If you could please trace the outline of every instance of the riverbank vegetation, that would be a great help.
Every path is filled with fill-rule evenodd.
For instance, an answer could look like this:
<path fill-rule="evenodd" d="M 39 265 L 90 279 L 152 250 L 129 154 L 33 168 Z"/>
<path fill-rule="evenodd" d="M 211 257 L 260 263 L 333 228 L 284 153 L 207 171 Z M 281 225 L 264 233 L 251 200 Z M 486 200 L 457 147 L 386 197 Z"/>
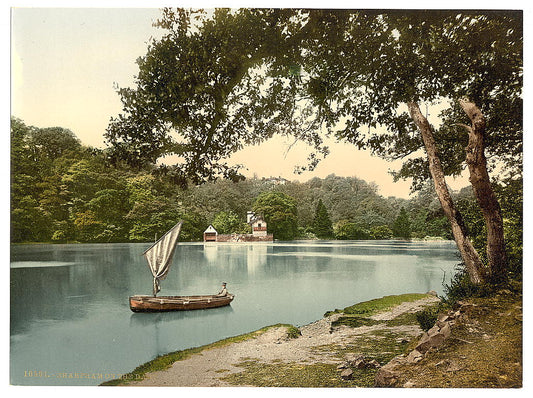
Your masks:
<path fill-rule="evenodd" d="M 23 121 L 13 117 L 11 127 L 11 242 L 129 242 L 152 241 L 170 228 L 177 219 L 185 219 L 181 239 L 185 241 L 201 240 L 203 231 L 212 223 L 220 233 L 249 233 L 245 213 L 251 209 L 265 213 L 276 239 L 305 239 L 326 238 L 343 240 L 352 239 L 428 238 L 451 239 L 452 233 L 432 185 L 427 183 L 410 199 L 380 196 L 378 184 L 366 182 L 356 177 L 342 177 L 331 175 L 323 179 L 315 178 L 305 182 L 289 181 L 279 178 L 254 178 L 235 181 L 221 179 L 200 185 L 178 183 L 172 174 L 154 165 L 138 170 L 124 164 L 112 164 L 107 151 L 82 145 L 73 132 L 63 128 L 38 128 L 25 125 Z M 516 177 L 494 181 L 495 192 L 501 204 L 511 272 L 520 276 L 522 249 L 522 177 Z M 481 212 L 470 187 L 452 194 L 474 244 L 485 260 L 486 229 Z"/>
<path fill-rule="evenodd" d="M 410 200 L 379 196 L 379 186 L 354 177 L 342 177 L 331 175 L 323 179 L 315 178 L 305 182 L 289 181 L 279 178 L 256 178 L 234 181 L 221 179 L 200 185 L 178 184 L 172 174 L 154 166 L 137 170 L 126 165 L 112 165 L 106 151 L 82 145 L 73 132 L 63 128 L 38 128 L 25 125 L 23 121 L 13 118 L 11 129 L 12 141 L 11 242 L 126 242 L 151 241 L 162 234 L 180 218 L 185 220 L 181 239 L 186 241 L 201 240 L 203 232 L 210 223 L 221 233 L 249 233 L 249 227 L 246 223 L 246 211 L 253 210 L 266 215 L 269 226 L 277 239 L 313 238 L 334 239 L 375 239 L 436 237 L 442 239 L 451 239 L 451 232 L 432 188 L 429 184 Z M 453 195 L 471 211 L 473 218 L 477 210 L 470 190 L 466 189 Z"/>

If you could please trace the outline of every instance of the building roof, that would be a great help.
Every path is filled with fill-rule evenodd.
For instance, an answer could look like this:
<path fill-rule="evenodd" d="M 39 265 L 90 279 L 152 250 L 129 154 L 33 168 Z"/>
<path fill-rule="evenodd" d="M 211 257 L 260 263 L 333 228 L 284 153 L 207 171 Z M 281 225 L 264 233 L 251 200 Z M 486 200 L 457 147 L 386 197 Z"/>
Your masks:
<path fill-rule="evenodd" d="M 209 227 L 203 232 L 206 233 L 217 233 L 216 229 L 211 225 L 209 225 Z"/>
<path fill-rule="evenodd" d="M 248 224 L 251 224 L 255 222 L 260 221 L 266 222 L 262 216 L 263 215 L 257 215 L 254 213 L 252 214 L 251 214 L 249 219 Z"/>

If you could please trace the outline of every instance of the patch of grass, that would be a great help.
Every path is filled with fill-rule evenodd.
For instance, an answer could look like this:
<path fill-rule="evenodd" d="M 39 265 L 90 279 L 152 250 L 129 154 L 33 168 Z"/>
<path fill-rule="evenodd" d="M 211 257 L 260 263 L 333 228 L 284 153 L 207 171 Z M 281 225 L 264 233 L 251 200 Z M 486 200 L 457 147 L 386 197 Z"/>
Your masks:
<path fill-rule="evenodd" d="M 391 327 L 395 326 L 410 325 L 418 325 L 416 313 L 404 313 L 390 320 L 386 321 L 387 326 Z"/>
<path fill-rule="evenodd" d="M 416 325 L 418 322 L 418 313 L 403 313 L 390 320 L 376 320 L 355 314 L 350 314 L 341 316 L 335 321 L 331 323 L 332 327 L 343 325 L 355 328 L 362 326 L 371 326 L 379 324 L 383 324 L 389 327 L 405 325 Z M 428 306 L 428 311 L 435 312 L 435 321 L 438 311 L 437 306 Z M 430 327 L 433 326 L 434 322 L 433 323 Z"/>
<path fill-rule="evenodd" d="M 410 302 L 422 299 L 429 296 L 427 294 L 423 294 L 411 293 L 412 294 L 392 295 L 355 304 L 351 306 L 347 307 L 342 310 L 337 309 L 333 311 L 326 312 L 324 316 L 329 316 L 333 314 L 342 312 L 346 314 L 363 315 L 367 317 L 377 314 L 377 313 L 385 311 L 405 302 Z"/>
<path fill-rule="evenodd" d="M 341 316 L 335 321 L 331 323 L 331 326 L 334 327 L 342 325 L 352 327 L 354 328 L 362 326 L 372 326 L 381 323 L 385 323 L 382 321 L 378 321 L 363 317 L 357 316 Z"/>
<path fill-rule="evenodd" d="M 232 385 L 263 387 L 298 387 L 302 388 L 319 387 L 373 387 L 377 369 L 353 369 L 353 380 L 345 380 L 341 378 L 336 364 L 318 363 L 305 364 L 301 363 L 287 363 L 277 360 L 270 363 L 265 363 L 255 360 L 245 360 L 235 365 L 243 368 L 242 372 L 230 374 L 220 379 Z M 407 343 L 399 343 L 398 341 L 403 335 L 385 330 L 378 330 L 363 335 L 357 336 L 341 344 L 332 344 L 315 347 L 312 351 L 328 353 L 342 360 L 349 353 L 362 354 L 369 360 L 374 359 L 383 366 L 395 356 L 405 353 Z"/>
<path fill-rule="evenodd" d="M 300 329 L 292 325 L 287 328 L 287 337 L 293 339 L 297 338 L 302 335 Z"/>
<path fill-rule="evenodd" d="M 256 331 L 228 338 L 206 345 L 173 352 L 165 355 L 159 356 L 152 360 L 146 363 L 141 365 L 121 378 L 107 381 L 101 384 L 103 386 L 127 385 L 132 379 L 138 381 L 144 379 L 144 375 L 153 372 L 168 369 L 174 362 L 187 359 L 192 355 L 199 353 L 205 350 L 226 346 L 230 344 L 239 342 L 257 337 L 272 328 L 285 326 L 286 327 L 290 327 L 293 325 L 277 324 L 262 328 Z"/>
<path fill-rule="evenodd" d="M 297 387 L 301 388 L 310 387 L 354 387 L 358 386 L 359 379 L 347 380 L 341 379 L 340 374 L 336 369 L 336 365 L 332 364 L 317 363 L 313 364 L 289 363 L 266 364 L 258 361 L 246 361 L 235 365 L 244 368 L 243 372 L 231 374 L 221 379 L 233 385 L 239 385 L 261 387 Z"/>

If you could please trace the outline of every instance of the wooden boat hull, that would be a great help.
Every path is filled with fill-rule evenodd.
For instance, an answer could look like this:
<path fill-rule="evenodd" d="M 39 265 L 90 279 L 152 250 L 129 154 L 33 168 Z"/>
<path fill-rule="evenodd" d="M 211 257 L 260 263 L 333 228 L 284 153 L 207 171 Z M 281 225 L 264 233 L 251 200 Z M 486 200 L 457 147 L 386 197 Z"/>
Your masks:
<path fill-rule="evenodd" d="M 233 299 L 235 295 L 219 296 L 214 295 L 192 296 L 164 296 L 156 297 L 150 296 L 137 295 L 129 297 L 130 309 L 134 312 L 155 312 L 191 310 L 215 308 L 229 305 Z"/>

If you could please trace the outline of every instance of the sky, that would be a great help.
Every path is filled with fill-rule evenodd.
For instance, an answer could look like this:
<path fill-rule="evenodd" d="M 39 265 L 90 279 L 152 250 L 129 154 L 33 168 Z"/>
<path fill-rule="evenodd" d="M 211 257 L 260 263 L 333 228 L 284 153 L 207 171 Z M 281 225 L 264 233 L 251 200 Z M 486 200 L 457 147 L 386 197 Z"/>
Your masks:
<path fill-rule="evenodd" d="M 114 88 L 115 83 L 122 87 L 133 86 L 137 70 L 136 59 L 146 53 L 148 40 L 152 37 L 159 37 L 163 31 L 151 25 L 161 14 L 157 8 L 124 8 L 112 1 L 105 4 L 108 8 L 95 7 L 83 8 L 30 8 L 18 7 L 12 9 L 11 38 L 11 114 L 23 120 L 26 124 L 42 128 L 57 126 L 70 129 L 86 145 L 104 148 L 103 135 L 111 117 L 118 115 L 121 110 L 120 99 Z M 231 157 L 229 164 L 243 164 L 246 168 L 243 173 L 249 177 L 283 177 L 290 180 L 306 181 L 315 176 L 323 178 L 331 174 L 342 176 L 355 176 L 364 180 L 377 183 L 383 196 L 409 197 L 410 181 L 401 181 L 394 183 L 389 171 L 399 169 L 401 161 L 391 163 L 358 150 L 350 144 L 330 143 L 331 154 L 313 171 L 298 175 L 293 173 L 294 167 L 305 165 L 309 149 L 302 143 L 292 146 L 293 142 L 290 138 L 277 137 L 259 147 L 248 147 Z M 468 184 L 466 178 L 453 179 L 448 177 L 447 183 L 455 190 Z"/>

